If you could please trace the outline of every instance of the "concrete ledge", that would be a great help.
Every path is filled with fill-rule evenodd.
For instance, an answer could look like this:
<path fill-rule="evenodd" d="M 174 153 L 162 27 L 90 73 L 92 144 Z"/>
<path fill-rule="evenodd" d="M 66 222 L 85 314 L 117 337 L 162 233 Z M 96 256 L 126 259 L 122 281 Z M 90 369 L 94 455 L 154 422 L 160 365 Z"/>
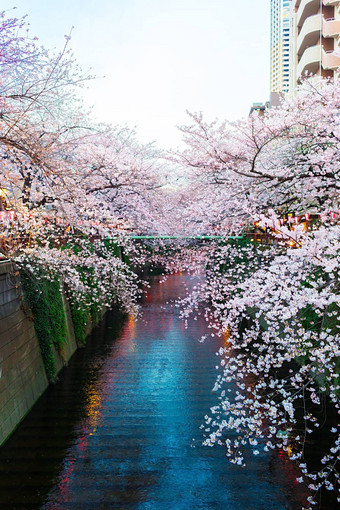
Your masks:
<path fill-rule="evenodd" d="M 7 260 L 0 260 L 0 275 L 5 274 L 7 274 L 14 271 L 14 265 L 11 261 Z"/>

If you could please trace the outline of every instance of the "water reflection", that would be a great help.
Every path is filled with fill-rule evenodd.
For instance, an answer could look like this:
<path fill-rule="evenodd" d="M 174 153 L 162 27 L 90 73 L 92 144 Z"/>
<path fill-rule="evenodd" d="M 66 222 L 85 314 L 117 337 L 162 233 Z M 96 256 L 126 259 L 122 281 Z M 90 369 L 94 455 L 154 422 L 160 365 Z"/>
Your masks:
<path fill-rule="evenodd" d="M 227 461 L 223 449 L 202 448 L 200 426 L 204 415 L 215 402 L 211 389 L 215 381 L 216 349 L 228 341 L 228 335 L 221 339 L 211 339 L 202 344 L 196 340 L 207 333 L 203 319 L 189 322 L 188 330 L 184 327 L 173 308 L 166 303 L 184 292 L 184 286 L 190 284 L 189 277 L 176 275 L 163 284 L 155 277 L 143 306 L 143 317 L 136 322 L 133 318 L 127 319 L 117 335 L 112 316 L 107 319 L 106 328 L 99 337 L 99 346 L 93 340 L 87 349 L 75 356 L 59 384 L 48 392 L 11 439 L 0 455 L 1 508 L 24 509 L 42 508 L 46 510 L 71 509 L 176 509 L 277 510 L 301 508 L 303 501 L 301 487 L 294 482 L 297 474 L 285 456 L 251 456 L 246 469 L 236 468 Z M 21 487 L 21 492 L 11 486 L 14 481 Z M 17 463 L 12 463 L 14 453 Z"/>

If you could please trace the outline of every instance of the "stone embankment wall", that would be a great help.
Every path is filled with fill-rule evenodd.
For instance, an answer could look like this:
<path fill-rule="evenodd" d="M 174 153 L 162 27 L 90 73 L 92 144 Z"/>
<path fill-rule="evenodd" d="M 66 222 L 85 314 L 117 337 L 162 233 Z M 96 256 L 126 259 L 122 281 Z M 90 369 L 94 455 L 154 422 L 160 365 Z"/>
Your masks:
<path fill-rule="evenodd" d="M 0 447 L 43 393 L 49 384 L 47 378 L 37 338 L 35 333 L 34 324 L 29 312 L 23 305 L 22 301 L 19 276 L 14 266 L 9 262 L 0 262 Z M 65 299 L 64 305 L 66 314 L 68 334 L 63 360 L 55 350 L 55 361 L 58 373 L 70 358 L 77 348 L 68 306 Z"/>

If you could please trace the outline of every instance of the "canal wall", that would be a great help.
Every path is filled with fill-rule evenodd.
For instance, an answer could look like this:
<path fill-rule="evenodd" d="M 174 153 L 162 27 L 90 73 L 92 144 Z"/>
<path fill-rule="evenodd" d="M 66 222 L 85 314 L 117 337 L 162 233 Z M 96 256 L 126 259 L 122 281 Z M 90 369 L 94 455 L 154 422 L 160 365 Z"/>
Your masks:
<path fill-rule="evenodd" d="M 11 262 L 1 261 L 0 266 L 0 446 L 3 444 L 46 389 L 49 383 L 34 326 L 33 317 L 22 301 L 22 294 L 19 273 Z M 57 373 L 64 367 L 78 347 L 75 337 L 68 303 L 63 295 L 63 303 L 66 321 L 67 335 L 62 354 L 53 349 L 54 361 Z"/>

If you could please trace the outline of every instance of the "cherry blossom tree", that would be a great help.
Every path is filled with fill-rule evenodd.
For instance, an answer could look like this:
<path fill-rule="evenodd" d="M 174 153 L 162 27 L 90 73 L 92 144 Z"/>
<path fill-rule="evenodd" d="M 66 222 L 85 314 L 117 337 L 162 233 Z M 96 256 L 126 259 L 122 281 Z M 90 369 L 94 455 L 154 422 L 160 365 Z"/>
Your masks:
<path fill-rule="evenodd" d="M 4 255 L 17 263 L 32 267 L 33 260 L 59 275 L 76 296 L 84 286 L 75 275 L 81 258 L 83 265 L 88 265 L 96 275 L 95 279 L 99 286 L 100 276 L 106 274 L 114 289 L 119 289 L 116 276 L 119 272 L 123 273 L 135 304 L 137 292 L 134 275 L 100 240 L 111 239 L 111 243 L 122 246 L 126 251 L 133 252 L 126 229 L 141 228 L 142 218 L 149 226 L 156 194 L 166 181 L 163 162 L 152 145 L 142 145 L 137 142 L 134 131 L 126 127 L 113 127 L 95 123 L 79 98 L 79 88 L 93 77 L 83 73 L 76 64 L 69 48 L 69 35 L 61 52 L 52 52 L 37 46 L 35 39 L 30 39 L 25 19 L 10 18 L 2 12 L 0 32 L 0 110 L 1 196 L 7 210 L 2 213 L 1 249 Z M 102 295 L 92 293 L 99 306 L 107 301 L 113 292 L 103 290 Z"/>
<path fill-rule="evenodd" d="M 297 214 L 310 210 L 317 212 L 321 209 L 337 210 L 339 187 L 339 167 L 336 163 L 339 159 L 339 111 L 340 83 L 336 82 L 310 80 L 303 83 L 296 95 L 284 101 L 280 107 L 268 110 L 264 116 L 254 113 L 248 119 L 235 123 L 205 122 L 202 114 L 190 114 L 193 124 L 181 128 L 187 147 L 181 154 L 174 155 L 175 159 L 192 169 L 196 177 L 206 187 L 222 187 L 225 191 L 226 215 L 234 216 L 235 210 L 239 210 L 239 217 L 248 210 L 265 211 L 272 208 L 283 213 L 290 212 Z"/>
<path fill-rule="evenodd" d="M 300 464 L 301 472 L 300 482 L 306 481 L 311 492 L 309 504 L 314 505 L 321 490 L 336 491 L 340 502 L 339 463 L 340 458 L 339 381 L 339 269 L 340 245 L 339 216 L 339 190 L 340 84 L 327 81 L 317 83 L 314 79 L 303 84 L 294 96 L 285 100 L 280 107 L 269 110 L 263 117 L 254 114 L 247 120 L 234 124 L 205 123 L 202 115 L 191 115 L 193 125 L 182 128 L 188 149 L 174 157 L 191 168 L 202 187 L 201 195 L 204 200 L 203 187 L 219 191 L 223 201 L 206 202 L 207 224 L 213 224 L 217 217 L 232 229 L 238 224 L 239 233 L 245 221 L 267 230 L 276 242 L 275 246 L 258 246 L 246 239 L 238 244 L 227 242 L 213 251 L 205 262 L 206 278 L 181 304 L 183 318 L 203 311 L 212 331 L 226 338 L 225 347 L 220 350 L 220 372 L 214 388 L 218 395 L 217 404 L 207 413 L 203 427 L 205 435 L 204 444 L 224 446 L 231 461 L 242 466 L 245 462 L 244 448 L 250 445 L 255 455 L 276 448 L 282 449 Z M 313 470 L 305 456 L 307 439 L 323 427 L 323 433 L 329 440 L 329 448 L 320 459 L 319 467 Z M 322 409 L 332 406 L 337 416 L 336 423 L 325 425 Z M 288 212 L 294 217 L 294 221 L 287 219 Z"/>

